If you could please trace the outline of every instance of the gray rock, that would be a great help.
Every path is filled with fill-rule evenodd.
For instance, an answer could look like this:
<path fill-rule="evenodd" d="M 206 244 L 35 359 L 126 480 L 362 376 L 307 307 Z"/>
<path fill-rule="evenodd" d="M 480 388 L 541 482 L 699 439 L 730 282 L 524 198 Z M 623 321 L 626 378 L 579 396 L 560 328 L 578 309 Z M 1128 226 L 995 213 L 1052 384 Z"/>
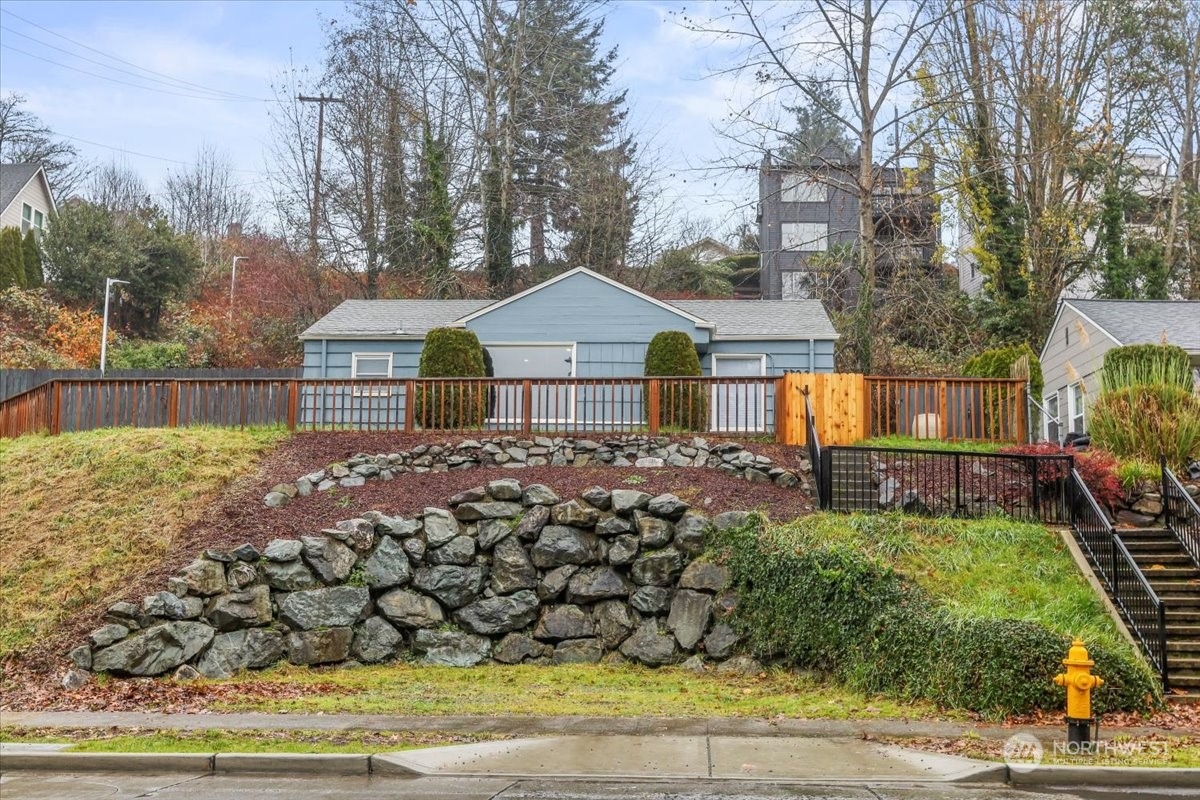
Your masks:
<path fill-rule="evenodd" d="M 669 608 L 672 592 L 667 588 L 660 586 L 642 586 L 633 593 L 630 598 L 630 605 L 641 613 L 649 615 L 660 615 L 666 613 Z"/>
<path fill-rule="evenodd" d="M 423 654 L 422 663 L 432 665 L 463 667 L 475 666 L 490 656 L 491 640 L 485 637 L 454 631 L 434 631 L 423 629 L 416 632 L 413 638 L 413 648 L 419 653 Z"/>
<path fill-rule="evenodd" d="M 547 572 L 537 586 L 538 596 L 543 602 L 557 598 L 565 589 L 571 577 L 580 569 L 576 565 L 565 565 Z"/>
<path fill-rule="evenodd" d="M 626 565 L 632 563 L 636 558 L 639 552 L 639 542 L 638 537 L 631 535 L 622 535 L 614 539 L 608 550 L 607 557 L 608 562 L 613 565 Z"/>
<path fill-rule="evenodd" d="M 329 476 L 333 478 L 343 478 L 350 475 L 350 469 L 345 463 L 334 463 L 329 466 L 327 470 Z"/>
<path fill-rule="evenodd" d="M 413 519 L 382 517 L 376 524 L 376 531 L 384 535 L 400 539 L 405 539 L 414 536 L 422 530 L 422 521 Z"/>
<path fill-rule="evenodd" d="M 674 543 L 676 548 L 688 555 L 695 556 L 699 554 L 704 550 L 706 537 L 713 524 L 705 515 L 694 512 L 686 512 L 675 524 L 675 532 Z"/>
<path fill-rule="evenodd" d="M 80 669 L 70 668 L 64 674 L 60 682 L 63 689 L 70 692 L 76 691 L 91 682 L 92 677 L 89 673 Z"/>
<path fill-rule="evenodd" d="M 423 515 L 425 538 L 429 547 L 437 547 L 442 545 L 461 534 L 459 523 L 450 513 L 442 509 L 426 508 Z"/>
<path fill-rule="evenodd" d="M 228 678 L 245 669 L 259 669 L 272 665 L 284 657 L 286 648 L 283 635 L 277 631 L 260 628 L 250 628 L 216 635 L 196 666 L 200 674 L 208 678 L 217 679 Z"/>
<path fill-rule="evenodd" d="M 172 680 L 179 682 L 188 682 L 196 680 L 202 677 L 196 668 L 188 664 L 183 664 L 175 670 L 172 676 Z"/>
<path fill-rule="evenodd" d="M 753 468 L 746 468 L 743 475 L 744 479 L 752 483 L 759 484 L 768 484 L 773 482 L 769 475 L 761 470 Z"/>
<path fill-rule="evenodd" d="M 310 496 L 314 490 L 314 483 L 306 477 L 301 477 L 295 482 L 295 486 L 298 496 L 305 497 Z"/>
<path fill-rule="evenodd" d="M 661 468 L 665 466 L 665 462 L 663 458 L 653 457 L 640 457 L 634 463 L 634 467 L 645 468 Z"/>
<path fill-rule="evenodd" d="M 548 656 L 553 650 L 552 646 L 546 645 L 536 641 L 530 635 L 522 633 L 509 633 L 496 645 L 492 653 L 493 660 L 506 664 L 515 664 L 529 658 L 539 658 Z"/>
<path fill-rule="evenodd" d="M 543 528 L 531 552 L 534 565 L 542 569 L 549 569 L 568 564 L 584 565 L 598 563 L 600 556 L 599 539 L 591 532 L 567 526 L 550 525 Z"/>
<path fill-rule="evenodd" d="M 550 519 L 550 508 L 545 505 L 533 505 L 524 515 L 513 531 L 516 536 L 523 541 L 534 541 Z"/>
<path fill-rule="evenodd" d="M 181 571 L 181 576 L 188 584 L 189 593 L 204 597 L 216 595 L 226 591 L 227 587 L 223 563 L 199 557 Z"/>
<path fill-rule="evenodd" d="M 456 537 L 449 542 L 439 547 L 428 549 L 425 554 L 425 562 L 431 565 L 454 565 L 467 566 L 475 562 L 476 542 L 471 536 L 462 535 Z"/>
<path fill-rule="evenodd" d="M 611 509 L 617 514 L 629 515 L 635 510 L 646 510 L 652 497 L 647 493 L 635 490 L 617 489 L 611 493 Z"/>
<path fill-rule="evenodd" d="M 490 519 L 478 522 L 477 538 L 479 549 L 483 551 L 491 550 L 499 542 L 513 532 L 514 527 L 508 520 Z"/>
<path fill-rule="evenodd" d="M 189 596 L 189 587 L 187 581 L 179 575 L 172 576 L 167 579 L 167 591 L 179 597 Z"/>
<path fill-rule="evenodd" d="M 692 458 L 683 455 L 679 453 L 676 453 L 669 456 L 666 460 L 666 466 L 681 468 L 684 467 L 690 467 L 692 464 Z"/>
<path fill-rule="evenodd" d="M 337 522 L 334 528 L 323 532 L 347 544 L 357 553 L 365 553 L 370 551 L 374 544 L 375 534 L 375 527 L 373 522 L 363 518 L 356 518 Z"/>
<path fill-rule="evenodd" d="M 104 622 L 123 626 L 128 630 L 138 629 L 149 624 L 150 620 L 142 611 L 140 607 L 124 601 L 120 601 L 110 606 L 102 618 Z M 186 582 L 183 582 L 182 590 L 186 593 L 187 589 Z M 178 595 L 177 592 L 171 592 Z"/>
<path fill-rule="evenodd" d="M 454 617 L 457 622 L 471 633 L 492 636 L 517 630 L 525 627 L 535 620 L 540 603 L 535 593 L 528 590 L 522 590 L 510 595 L 485 598 L 476 601 L 456 611 Z"/>
<path fill-rule="evenodd" d="M 402 540 L 402 546 L 410 561 L 414 566 L 418 566 L 424 563 L 424 556 L 427 550 L 427 546 L 424 540 L 418 537 L 413 537 Z"/>
<path fill-rule="evenodd" d="M 753 515 L 749 512 L 743 511 L 728 511 L 717 515 L 713 520 L 713 527 L 719 532 L 744 527 L 750 523 Z"/>
<path fill-rule="evenodd" d="M 500 541 L 493 549 L 490 582 L 493 592 L 502 595 L 525 589 L 535 589 L 538 585 L 537 571 L 526 550 L 515 537 L 509 537 Z"/>
<path fill-rule="evenodd" d="M 109 623 L 94 630 L 88 635 L 88 640 L 93 647 L 98 649 L 107 647 L 125 638 L 130 632 L 130 628 L 116 623 Z"/>
<path fill-rule="evenodd" d="M 344 661 L 348 657 L 353 638 L 353 630 L 349 627 L 335 627 L 316 630 L 293 631 L 287 635 L 286 645 L 288 662 L 297 665 L 312 665 Z"/>
<path fill-rule="evenodd" d="M 719 592 L 727 588 L 729 581 L 729 570 L 724 566 L 705 561 L 693 561 L 684 570 L 679 581 L 679 587 L 687 589 L 692 589 L 711 592 Z"/>
<path fill-rule="evenodd" d="M 784 470 L 773 478 L 775 484 L 784 488 L 794 488 L 800 484 L 800 479 L 794 472 Z"/>
<path fill-rule="evenodd" d="M 93 670 L 97 672 L 109 672 L 120 675 L 149 676 L 161 675 L 190 660 L 204 649 L 214 637 L 216 631 L 210 626 L 199 622 L 179 621 L 154 626 L 127 638 L 93 654 Z"/>
<path fill-rule="evenodd" d="M 880 482 L 878 490 L 878 503 L 881 508 L 889 508 L 895 505 L 896 498 L 895 496 L 899 486 L 899 481 L 889 476 Z"/>
<path fill-rule="evenodd" d="M 607 650 L 615 649 L 632 631 L 636 625 L 636 621 L 625 600 L 608 600 L 596 604 L 593 614 L 593 619 L 597 634 Z"/>
<path fill-rule="evenodd" d="M 484 578 L 483 570 L 479 567 L 467 567 L 452 565 L 439 565 L 415 570 L 412 585 L 421 591 L 434 597 L 444 605 L 452 609 L 459 608 L 473 601 L 483 588 Z"/>
<path fill-rule="evenodd" d="M 313 630 L 320 628 L 347 627 L 364 618 L 370 606 L 370 596 L 367 587 L 351 586 L 339 586 L 321 589 L 293 592 L 279 599 L 279 618 L 294 629 Z"/>
<path fill-rule="evenodd" d="M 227 568 L 227 582 L 231 590 L 235 591 L 239 591 L 244 589 L 257 581 L 258 577 L 257 570 L 250 564 L 243 561 L 240 561 Z"/>
<path fill-rule="evenodd" d="M 631 533 L 635 530 L 633 524 L 627 519 L 621 517 L 609 516 L 600 520 L 595 527 L 595 534 L 606 537 L 617 536 L 623 534 Z"/>
<path fill-rule="evenodd" d="M 619 652 L 631 660 L 649 666 L 660 666 L 678 661 L 678 653 L 674 636 L 660 631 L 656 622 L 652 620 L 646 620 L 620 645 Z"/>
<path fill-rule="evenodd" d="M 391 660 L 403 646 L 403 637 L 386 619 L 373 615 L 355 629 L 350 653 L 353 658 L 364 663 L 377 663 Z"/>
<path fill-rule="evenodd" d="M 611 507 L 611 493 L 600 486 L 594 486 L 585 490 L 581 493 L 581 497 L 592 506 L 602 511 L 608 511 Z"/>
<path fill-rule="evenodd" d="M 669 521 L 649 514 L 645 512 L 635 511 L 634 515 L 642 547 L 646 549 L 653 549 L 660 548 L 670 543 L 674 536 L 674 525 Z"/>
<path fill-rule="evenodd" d="M 456 518 L 462 521 L 475 521 L 483 519 L 497 519 L 517 517 L 522 513 L 522 506 L 518 503 L 503 501 L 496 501 L 492 502 L 464 503 L 453 510 Z"/>
<path fill-rule="evenodd" d="M 569 664 L 598 663 L 603 655 L 603 648 L 600 641 L 594 638 L 586 638 L 563 641 L 555 646 L 551 659 L 552 664 Z"/>
<path fill-rule="evenodd" d="M 338 485 L 342 488 L 357 488 L 365 485 L 366 480 L 363 476 L 357 475 L 353 475 L 348 477 L 343 478 L 338 481 Z M 317 664 L 321 662 L 313 662 Z"/>
<path fill-rule="evenodd" d="M 290 499 L 287 495 L 281 492 L 272 491 L 266 494 L 263 499 L 264 505 L 270 508 L 279 508 L 287 504 Z"/>
<path fill-rule="evenodd" d="M 704 634 L 711 619 L 712 605 L 712 596 L 706 593 L 685 589 L 675 591 L 667 621 L 668 628 L 672 630 L 681 647 L 691 651 Z"/>
<path fill-rule="evenodd" d="M 540 484 L 532 484 L 524 488 L 521 499 L 524 506 L 552 506 L 561 502 L 560 496 L 547 486 Z"/>
<path fill-rule="evenodd" d="M 556 605 L 543 608 L 533 632 L 534 639 L 551 641 L 590 637 L 596 632 L 590 615 L 579 607 L 574 605 Z"/>
<path fill-rule="evenodd" d="M 647 585 L 668 586 L 674 583 L 682 571 L 683 567 L 683 558 L 680 552 L 671 547 L 660 550 L 644 553 L 633 564 L 631 568 L 631 576 L 634 582 L 639 585 Z"/>
<path fill-rule="evenodd" d="M 379 543 L 372 554 L 363 564 L 363 573 L 367 586 L 377 589 L 402 586 L 408 583 L 412 576 L 411 564 L 400 541 L 386 536 Z"/>
<path fill-rule="evenodd" d="M 214 548 L 206 548 L 203 553 L 203 556 L 211 560 L 220 562 L 224 564 L 228 564 L 235 561 L 236 557 L 230 552 Z"/>
<path fill-rule="evenodd" d="M 723 660 L 732 655 L 734 648 L 740 640 L 740 636 L 726 623 L 720 622 L 715 624 L 704 640 L 704 650 L 709 657 L 716 660 Z"/>
<path fill-rule="evenodd" d="M 571 577 L 567 586 L 566 600 L 570 603 L 589 603 L 616 597 L 627 598 L 632 588 L 626 579 L 609 566 L 581 570 Z"/>
<path fill-rule="evenodd" d="M 381 596 L 375 601 L 377 609 L 384 617 L 402 627 L 410 629 L 435 627 L 445 621 L 445 616 L 441 606 L 432 598 L 406 589 L 395 589 Z"/>
<path fill-rule="evenodd" d="M 358 558 L 351 548 L 337 540 L 326 536 L 301 536 L 303 559 L 318 577 L 327 584 L 343 583 L 350 574 Z"/>
<path fill-rule="evenodd" d="M 522 499 L 522 489 L 520 484 L 517 480 L 510 478 L 505 478 L 491 481 L 487 485 L 487 492 L 493 500 L 500 501 L 516 501 Z"/>
<path fill-rule="evenodd" d="M 690 505 L 673 494 L 667 493 L 653 498 L 648 503 L 649 512 L 658 516 L 673 520 L 677 519 L 690 508 Z"/>
<path fill-rule="evenodd" d="M 92 667 L 92 652 L 91 647 L 85 644 L 72 649 L 67 655 L 74 665 L 83 670 L 90 670 Z"/>
<path fill-rule="evenodd" d="M 706 671 L 706 666 L 703 656 L 699 654 L 695 654 L 684 661 L 679 667 L 680 669 L 697 673 L 702 673 Z"/>
<path fill-rule="evenodd" d="M 751 657 L 742 655 L 732 657 L 717 666 L 717 673 L 723 673 L 749 675 L 756 675 L 762 673 L 764 669 L 763 665 Z"/>
<path fill-rule="evenodd" d="M 270 587 L 283 591 L 295 591 L 319 588 L 323 585 L 301 560 L 292 561 L 267 561 L 262 566 L 263 578 Z"/>
<path fill-rule="evenodd" d="M 185 604 L 184 600 L 169 592 L 159 592 L 155 594 L 145 597 L 142 604 L 143 613 L 155 617 L 173 620 L 194 619 L 199 617 L 203 607 L 203 601 L 196 597 L 190 597 L 191 603 Z"/>
<path fill-rule="evenodd" d="M 1155 517 L 1146 514 L 1142 514 L 1129 510 L 1123 509 L 1117 513 L 1116 518 L 1118 523 L 1129 525 L 1135 527 L 1150 527 L 1154 525 L 1156 521 Z"/>
<path fill-rule="evenodd" d="M 487 491 L 484 486 L 479 486 L 462 491 L 455 494 L 448 498 L 447 503 L 450 506 L 456 506 L 466 502 L 476 502 L 483 501 L 486 497 Z"/>
<path fill-rule="evenodd" d="M 272 620 L 272 613 L 269 587 L 260 583 L 244 591 L 224 594 L 212 599 L 205 610 L 205 617 L 218 631 L 225 632 L 253 626 L 269 625 Z"/>
<path fill-rule="evenodd" d="M 302 551 L 302 544 L 299 540 L 287 539 L 275 539 L 270 542 L 263 552 L 263 558 L 273 562 L 287 562 L 299 559 Z"/>
<path fill-rule="evenodd" d="M 593 526 L 599 518 L 599 510 L 576 500 L 571 500 L 551 507 L 551 521 L 557 525 L 564 525 L 584 528 Z"/>

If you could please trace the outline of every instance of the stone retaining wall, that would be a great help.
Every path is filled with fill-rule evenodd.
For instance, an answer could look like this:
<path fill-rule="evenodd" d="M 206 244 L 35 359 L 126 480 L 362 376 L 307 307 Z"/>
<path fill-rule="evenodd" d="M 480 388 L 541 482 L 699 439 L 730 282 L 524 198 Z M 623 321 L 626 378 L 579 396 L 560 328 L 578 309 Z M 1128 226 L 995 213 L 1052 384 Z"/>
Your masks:
<path fill-rule="evenodd" d="M 712 468 L 755 483 L 773 483 L 785 487 L 801 486 L 803 479 L 802 473 L 780 467 L 764 456 L 754 454 L 740 444 L 732 442 L 710 443 L 700 436 L 687 441 L 673 441 L 669 438 L 627 435 L 598 441 L 585 439 L 536 437 L 529 439 L 506 437 L 419 446 L 407 451 L 374 455 L 361 454 L 300 477 L 293 482 L 277 484 L 264 498 L 264 504 L 273 507 L 283 506 L 292 498 L 338 487 L 349 488 L 360 486 L 370 479 L 390 480 L 399 474 L 471 469 L 478 467 L 519 468 L 529 466 L 605 466 L 649 468 L 680 467 Z"/>
<path fill-rule="evenodd" d="M 594 487 L 565 503 L 547 486 L 503 478 L 449 498 L 449 509 L 427 508 L 418 518 L 399 518 L 371 511 L 308 537 L 274 540 L 261 552 L 247 544 L 229 552 L 208 550 L 167 582 L 166 591 L 110 607 L 100 628 L 69 655 L 79 669 L 139 676 L 164 675 L 222 677 L 286 660 L 298 665 L 380 662 L 407 657 L 428 664 L 466 666 L 487 662 L 567 663 L 629 660 L 648 665 L 671 664 L 696 655 L 719 661 L 732 655 L 739 638 L 724 620 L 733 607 L 726 569 L 701 557 L 709 532 L 747 524 L 747 512 L 725 512 L 711 520 L 674 495 Z"/>

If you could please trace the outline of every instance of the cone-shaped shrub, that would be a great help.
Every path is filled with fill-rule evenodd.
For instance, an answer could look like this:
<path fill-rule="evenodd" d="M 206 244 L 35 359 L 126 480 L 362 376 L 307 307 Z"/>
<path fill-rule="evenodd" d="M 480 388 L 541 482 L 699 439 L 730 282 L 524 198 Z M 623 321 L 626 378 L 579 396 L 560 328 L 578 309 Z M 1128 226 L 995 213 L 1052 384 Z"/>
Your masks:
<path fill-rule="evenodd" d="M 701 381 L 678 380 L 661 382 L 658 422 L 662 428 L 694 431 L 704 431 L 708 429 L 708 389 Z M 661 331 L 654 336 L 647 348 L 644 365 L 645 376 L 663 377 L 667 376 L 698 377 L 702 375 L 699 358 L 691 337 L 683 331 Z M 645 404 L 647 420 L 650 413 L 648 398 Z"/>
<path fill-rule="evenodd" d="M 414 417 L 425 429 L 455 429 L 480 427 L 487 414 L 487 394 L 479 383 L 438 382 L 429 384 L 418 383 L 415 399 Z M 428 331 L 418 366 L 418 378 L 485 378 L 484 351 L 475 333 L 469 330 L 453 328 L 439 328 Z"/>

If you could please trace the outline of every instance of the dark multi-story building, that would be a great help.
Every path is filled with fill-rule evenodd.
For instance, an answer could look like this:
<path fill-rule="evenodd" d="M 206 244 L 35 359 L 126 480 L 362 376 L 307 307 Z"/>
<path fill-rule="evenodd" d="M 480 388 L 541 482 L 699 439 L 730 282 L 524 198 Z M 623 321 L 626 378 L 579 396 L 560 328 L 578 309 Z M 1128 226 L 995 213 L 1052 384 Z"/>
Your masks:
<path fill-rule="evenodd" d="M 806 164 L 774 163 L 769 153 L 763 160 L 760 175 L 758 215 L 761 268 L 760 282 L 763 299 L 807 299 L 819 295 L 818 284 L 830 287 L 847 302 L 854 303 L 860 279 L 854 269 L 837 270 L 831 259 L 818 257 L 842 245 L 851 253 L 859 241 L 858 155 L 850 156 L 830 146 Z M 930 270 L 939 238 L 931 173 L 896 167 L 877 167 L 872 206 L 876 229 L 878 286 L 884 287 L 905 267 Z"/>

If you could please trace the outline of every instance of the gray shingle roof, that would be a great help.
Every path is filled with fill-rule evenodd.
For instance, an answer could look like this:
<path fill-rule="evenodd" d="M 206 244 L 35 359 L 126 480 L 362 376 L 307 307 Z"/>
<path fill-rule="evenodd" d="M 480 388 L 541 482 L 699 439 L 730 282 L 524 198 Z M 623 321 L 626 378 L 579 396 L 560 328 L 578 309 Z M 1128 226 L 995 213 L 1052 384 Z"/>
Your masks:
<path fill-rule="evenodd" d="M 7 208 L 21 190 L 39 170 L 41 164 L 0 164 L 0 210 Z"/>
<path fill-rule="evenodd" d="M 491 304 L 489 300 L 347 300 L 301 334 L 300 339 L 318 339 L 331 337 L 422 336 L 431 329 L 448 325 Z M 838 337 L 821 303 L 815 300 L 775 301 L 729 300 L 695 300 L 668 303 L 685 312 L 715 324 L 715 337 L 748 336 L 765 338 L 784 337 L 829 339 Z"/>
<path fill-rule="evenodd" d="M 1124 345 L 1167 342 L 1190 352 L 1200 352 L 1200 301 L 1135 301 L 1113 300 L 1082 300 L 1068 299 L 1068 303 L 1086 316 Z"/>

